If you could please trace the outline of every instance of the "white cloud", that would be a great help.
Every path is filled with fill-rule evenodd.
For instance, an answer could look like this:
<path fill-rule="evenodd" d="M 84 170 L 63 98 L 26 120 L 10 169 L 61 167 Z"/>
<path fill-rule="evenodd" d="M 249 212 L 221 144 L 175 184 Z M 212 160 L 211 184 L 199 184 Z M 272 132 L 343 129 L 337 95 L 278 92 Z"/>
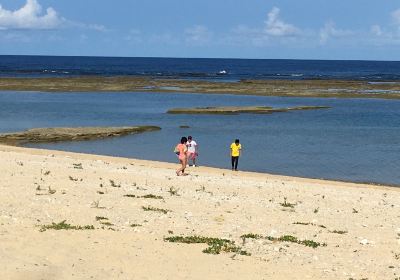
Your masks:
<path fill-rule="evenodd" d="M 45 13 L 42 13 L 42 8 L 40 4 L 35 0 L 27 0 L 26 4 L 18 10 L 12 11 L 5 9 L 0 5 L 0 29 L 53 29 L 58 27 L 65 19 L 59 17 L 56 11 L 52 7 L 47 8 Z"/>
<path fill-rule="evenodd" d="M 274 36 L 282 37 L 287 36 L 292 36 L 296 35 L 300 33 L 299 29 L 293 25 L 285 22 L 279 18 L 280 10 L 280 9 L 276 7 L 272 7 L 274 8 L 268 13 L 268 18 L 266 22 L 265 23 L 266 25 L 264 30 L 267 35 Z"/>
<path fill-rule="evenodd" d="M 335 27 L 335 23 L 331 21 L 328 21 L 320 31 L 320 43 L 322 44 L 326 44 L 329 39 L 333 37 L 336 38 L 344 37 L 352 35 L 354 32 L 347 30 L 338 29 Z"/>
<path fill-rule="evenodd" d="M 184 34 L 185 32 L 186 42 L 192 44 L 204 44 L 210 41 L 211 37 L 211 34 L 207 28 L 207 27 L 201 25 L 197 25 L 190 28 L 185 29 Z"/>
<path fill-rule="evenodd" d="M 395 24 L 400 26 L 400 9 L 396 9 L 398 10 L 393 11 L 391 14 L 393 21 Z"/>
<path fill-rule="evenodd" d="M 307 37 L 308 34 L 292 24 L 287 23 L 280 19 L 280 9 L 274 6 L 267 16 L 267 19 L 264 26 L 256 28 L 252 28 L 245 25 L 240 25 L 232 29 L 231 32 L 224 37 L 224 41 L 236 45 L 247 45 L 261 47 L 269 46 L 275 44 L 292 44 L 294 40 L 301 39 L 301 37 Z"/>

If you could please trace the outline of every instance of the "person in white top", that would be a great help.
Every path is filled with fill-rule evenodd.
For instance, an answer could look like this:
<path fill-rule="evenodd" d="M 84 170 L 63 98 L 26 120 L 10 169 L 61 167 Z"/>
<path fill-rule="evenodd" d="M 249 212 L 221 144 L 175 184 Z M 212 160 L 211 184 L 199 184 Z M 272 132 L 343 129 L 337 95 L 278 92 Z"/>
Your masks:
<path fill-rule="evenodd" d="M 186 144 L 187 146 L 188 164 L 190 159 L 191 160 L 192 160 L 193 165 L 191 166 L 195 167 L 196 165 L 196 159 L 198 155 L 198 149 L 197 144 L 192 138 L 192 136 L 188 136 L 188 140 Z"/>

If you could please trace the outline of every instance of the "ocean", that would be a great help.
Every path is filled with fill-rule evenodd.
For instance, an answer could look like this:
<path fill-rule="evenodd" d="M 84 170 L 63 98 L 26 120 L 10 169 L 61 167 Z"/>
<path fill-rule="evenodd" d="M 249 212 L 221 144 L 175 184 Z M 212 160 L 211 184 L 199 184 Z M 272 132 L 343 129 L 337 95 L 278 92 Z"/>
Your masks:
<path fill-rule="evenodd" d="M 113 76 L 126 75 L 184 79 L 198 79 L 218 81 L 236 81 L 246 79 L 333 79 L 377 81 L 396 81 L 400 79 L 400 62 L 380 61 L 353 61 L 331 60 L 290 60 L 250 59 L 212 59 L 190 58 L 146 58 L 90 57 L 20 56 L 0 56 L 0 77 L 49 77 L 94 75 Z"/>
<path fill-rule="evenodd" d="M 243 146 L 243 153 L 239 163 L 239 169 L 245 170 L 306 177 L 400 185 L 400 100 L 365 99 L 301 98 L 267 97 L 227 95 L 155 93 L 53 93 L 28 92 L 1 92 L 0 97 L 0 132 L 17 131 L 35 127 L 47 127 L 156 125 L 162 127 L 160 131 L 102 140 L 28 145 L 34 147 L 172 162 L 177 162 L 173 149 L 182 136 L 192 135 L 199 145 L 199 153 L 198 164 L 203 165 L 230 169 L 229 146 L 235 138 L 239 138 Z M 243 114 L 239 115 L 173 115 L 164 113 L 170 108 L 193 106 L 221 106 L 260 105 L 279 107 L 310 105 L 330 106 L 333 108 L 313 111 L 297 111 L 264 115 Z M 183 125 L 191 127 L 186 129 L 179 128 Z"/>
<path fill-rule="evenodd" d="M 400 185 L 400 100 L 273 97 L 203 94 L 184 94 L 148 92 L 105 92 L 73 93 L 13 92 L 9 91 L 0 93 L 0 132 L 11 132 L 37 127 L 154 125 L 162 127 L 161 131 L 104 140 L 28 145 L 34 147 L 173 162 L 178 162 L 172 150 L 182 136 L 192 135 L 199 145 L 198 164 L 230 169 L 229 146 L 234 139 L 239 138 L 243 146 L 243 152 L 238 169 L 278 174 L 305 177 L 385 184 Z M 58 57 L 22 56 L 0 56 L 0 76 L 17 77 L 77 76 L 84 75 L 138 75 L 184 79 L 202 79 L 233 82 L 243 79 L 346 79 L 367 80 L 371 82 L 397 82 L 400 74 L 400 62 L 273 60 L 199 59 Z M 309 105 L 332 107 L 324 110 L 297 111 L 267 115 L 166 115 L 167 110 L 174 107 L 229 106 L 255 105 L 285 107 Z M 186 129 L 179 128 L 183 125 L 190 127 Z"/>

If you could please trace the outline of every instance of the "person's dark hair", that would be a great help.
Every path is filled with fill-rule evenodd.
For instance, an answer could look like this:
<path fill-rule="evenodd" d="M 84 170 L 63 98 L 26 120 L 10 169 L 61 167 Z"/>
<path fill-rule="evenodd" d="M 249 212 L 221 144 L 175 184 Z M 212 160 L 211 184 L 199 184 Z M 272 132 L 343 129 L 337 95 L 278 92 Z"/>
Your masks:
<path fill-rule="evenodd" d="M 235 143 L 239 143 L 239 139 L 235 139 Z"/>
<path fill-rule="evenodd" d="M 192 138 L 192 136 L 188 136 L 188 139 L 191 140 Z"/>
<path fill-rule="evenodd" d="M 187 142 L 187 138 L 186 137 L 182 137 L 181 140 L 181 144 L 185 144 Z"/>

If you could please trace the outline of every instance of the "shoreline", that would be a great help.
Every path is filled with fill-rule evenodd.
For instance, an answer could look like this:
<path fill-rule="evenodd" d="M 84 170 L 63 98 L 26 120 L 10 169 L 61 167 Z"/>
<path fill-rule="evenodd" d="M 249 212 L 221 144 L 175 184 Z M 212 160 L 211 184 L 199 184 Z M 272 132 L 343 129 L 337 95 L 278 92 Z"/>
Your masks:
<path fill-rule="evenodd" d="M 336 179 L 323 178 L 313 177 L 302 177 L 285 174 L 274 173 L 257 171 L 245 170 L 240 170 L 240 174 L 262 175 L 269 176 L 273 176 L 285 178 L 291 178 L 301 180 L 315 180 L 325 182 L 330 182 L 345 183 L 359 185 L 364 185 L 373 187 L 396 188 L 400 189 L 400 183 L 398 184 L 382 183 L 370 181 L 355 181 Z M 33 150 L 30 152 L 37 151 L 59 152 L 62 153 L 70 153 L 75 155 L 79 155 L 101 157 L 109 158 L 114 159 L 121 159 L 138 161 L 142 161 L 145 163 L 157 163 L 169 165 L 176 165 L 174 163 L 165 161 L 151 160 L 124 157 L 98 154 L 92 153 L 82 153 L 70 151 L 58 150 L 39 148 L 27 147 L 23 145 L 14 145 L 6 143 L 0 143 L 0 147 L 3 146 L 8 146 Z M 210 170 L 225 171 L 232 171 L 228 168 L 217 167 L 211 166 L 203 166 L 202 164 L 201 168 L 206 168 Z"/>
<path fill-rule="evenodd" d="M 88 153 L 83 153 L 39 148 L 35 148 L 20 146 L 9 145 L 4 143 L 0 143 L 0 152 L 4 151 L 8 151 L 32 154 L 35 155 L 46 155 L 51 154 L 63 156 L 72 157 L 79 159 L 91 159 L 96 160 L 98 159 L 124 163 L 136 162 L 153 167 L 162 167 L 174 170 L 178 168 L 179 164 L 170 162 L 123 157 Z M 241 170 L 238 172 L 232 174 L 237 174 L 237 176 L 246 177 L 272 178 L 287 181 L 298 181 L 306 183 L 310 182 L 312 183 L 321 184 L 328 183 L 328 185 L 357 187 L 377 189 L 393 189 L 400 192 L 400 184 L 384 184 L 373 182 L 358 182 L 335 179 L 331 179 L 307 177 L 300 177 L 288 175 L 253 171 Z M 194 169 L 189 167 L 189 170 L 198 172 L 210 172 L 214 174 L 218 174 L 231 172 L 230 168 L 224 168 L 208 166 L 199 166 Z M 174 175 L 173 171 L 170 176 Z"/>
<path fill-rule="evenodd" d="M 400 189 L 386 186 L 378 186 L 301 178 L 242 171 L 238 172 L 208 167 L 190 168 L 188 176 L 177 176 L 173 173 L 179 164 L 39 149 L 0 145 L 0 170 L 2 177 L 0 184 L 0 238 L 2 245 L 0 260 L 3 278 L 12 280 L 23 279 L 190 279 L 362 279 L 391 279 L 400 275 L 398 266 L 400 234 L 398 210 L 400 206 Z M 219 251 L 207 251 L 207 240 L 226 243 L 228 247 L 209 247 Z"/>
<path fill-rule="evenodd" d="M 120 76 L 111 77 L 95 76 L 78 76 L 80 77 L 28 78 L 12 78 L 0 77 L 0 91 L 66 92 L 127 92 L 125 93 L 142 92 L 180 93 L 183 94 L 191 93 L 208 94 L 227 94 L 261 96 L 292 97 L 343 98 L 367 98 L 390 99 L 400 99 L 400 83 L 370 83 L 367 81 L 345 80 L 242 80 L 234 83 L 230 82 L 216 82 L 196 80 L 168 79 L 160 79 L 152 77 Z"/>
<path fill-rule="evenodd" d="M 246 170 L 240 170 L 240 174 L 245 175 L 247 174 L 252 175 L 258 175 L 273 176 L 290 179 L 291 178 L 299 180 L 314 180 L 323 182 L 352 184 L 357 185 L 370 186 L 374 188 L 378 187 L 389 188 L 395 188 L 400 190 L 400 184 L 395 184 L 364 181 L 353 181 L 347 180 L 335 179 L 312 177 L 304 177 L 294 176 L 286 174 L 282 174 L 265 172 Z M 38 154 L 44 155 L 44 153 L 53 152 L 64 154 L 81 155 L 84 157 L 88 156 L 99 157 L 103 157 L 109 159 L 116 159 L 130 161 L 141 161 L 145 163 L 153 163 L 169 165 L 179 165 L 174 163 L 165 161 L 151 160 L 144 159 L 123 157 L 117 156 L 106 155 L 91 153 L 82 153 L 70 151 L 47 149 L 41 148 L 27 147 L 23 145 L 16 145 L 3 142 L 2 144 L 0 141 L 0 151 L 6 147 L 11 147 L 15 148 L 28 149 L 30 153 L 36 154 L 35 151 L 43 151 Z M 223 172 L 230 172 L 231 170 L 227 168 L 208 166 L 203 166 L 202 164 L 201 169 L 205 168 L 212 171 L 213 170 Z"/>

